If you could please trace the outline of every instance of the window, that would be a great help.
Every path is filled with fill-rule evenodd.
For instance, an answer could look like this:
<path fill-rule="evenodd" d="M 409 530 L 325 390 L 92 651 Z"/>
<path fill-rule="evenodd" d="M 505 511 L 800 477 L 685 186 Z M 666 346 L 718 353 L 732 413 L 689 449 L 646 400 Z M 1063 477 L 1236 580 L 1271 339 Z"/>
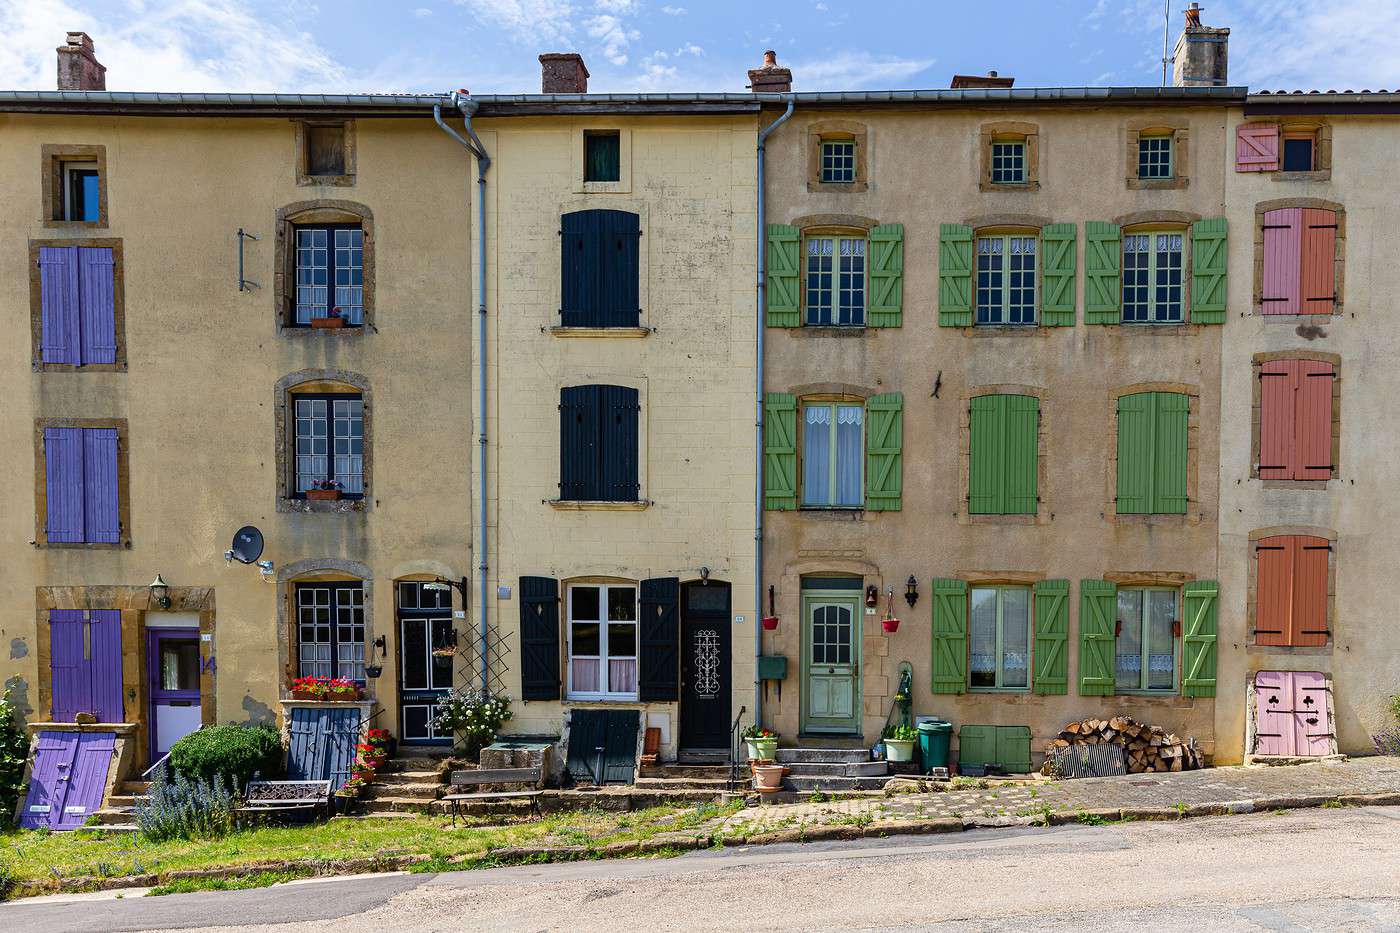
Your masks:
<path fill-rule="evenodd" d="M 1293 207 L 1265 211 L 1262 216 L 1262 280 L 1260 290 L 1260 304 L 1264 315 L 1301 314 L 1333 314 L 1337 309 L 1336 269 L 1338 260 L 1339 213 L 1331 209 Z"/>
<path fill-rule="evenodd" d="M 856 179 L 856 144 L 854 140 L 822 140 L 821 148 L 820 182 L 825 183 L 853 183 Z"/>
<path fill-rule="evenodd" d="M 36 249 L 39 270 L 40 336 L 39 361 L 45 365 L 115 365 L 118 360 L 118 296 L 116 286 L 116 248 L 112 246 L 40 246 Z"/>
<path fill-rule="evenodd" d="M 618 182 L 620 178 L 620 133 L 616 131 L 584 131 L 585 159 L 585 182 Z"/>
<path fill-rule="evenodd" d="M 1236 133 L 1236 172 L 1282 172 L 1312 173 L 1314 179 L 1327 179 L 1332 167 L 1332 128 L 1326 124 L 1282 125 L 1274 123 L 1247 123 L 1238 125 Z"/>
<path fill-rule="evenodd" d="M 1039 402 L 1034 396 L 998 394 L 972 397 L 970 407 L 968 513 L 973 514 L 1033 514 L 1037 513 Z"/>
<path fill-rule="evenodd" d="M 635 585 L 572 585 L 568 592 L 569 650 L 569 695 L 574 698 L 637 699 L 637 590 Z"/>
<path fill-rule="evenodd" d="M 803 431 L 803 479 L 802 500 L 804 507 L 856 508 L 863 502 L 864 410 L 861 405 L 830 403 L 813 403 L 804 406 Z"/>
<path fill-rule="evenodd" d="M 298 642 L 299 676 L 342 678 L 363 682 L 365 678 L 365 630 L 363 585 L 359 582 L 298 584 L 295 590 Z"/>
<path fill-rule="evenodd" d="M 1117 514 L 1185 514 L 1187 508 L 1189 412 L 1189 397 L 1183 393 L 1163 392 L 1145 392 L 1120 396 L 1118 403 L 1117 474 Z"/>
<path fill-rule="evenodd" d="M 808 325 L 864 326 L 865 321 L 866 285 L 866 240 L 861 238 L 834 236 L 814 236 L 807 239 L 806 298 Z"/>
<path fill-rule="evenodd" d="M 1179 624 L 1177 590 L 1167 588 L 1133 588 L 1119 587 L 1117 594 L 1117 621 L 1115 677 L 1116 693 L 1127 693 L 1142 691 L 1174 691 L 1176 682 L 1176 664 L 1175 643 Z"/>
<path fill-rule="evenodd" d="M 363 230 L 358 225 L 333 224 L 327 225 L 294 227 L 296 287 L 294 325 L 312 326 L 316 322 L 338 317 L 344 326 L 359 326 L 363 323 L 364 245 Z"/>
<path fill-rule="evenodd" d="M 562 388 L 560 404 L 560 468 L 559 499 L 566 501 L 599 501 L 636 502 L 639 496 L 638 444 L 639 394 L 636 388 L 607 385 L 586 385 Z"/>
<path fill-rule="evenodd" d="M 971 622 L 970 643 L 969 686 L 973 689 L 1027 689 L 1030 683 L 1030 618 L 1031 590 L 1025 587 L 971 587 L 970 592 Z"/>
<path fill-rule="evenodd" d="M 118 544 L 121 539 L 123 494 L 119 461 L 118 427 L 44 426 L 43 431 L 44 475 L 44 542 L 50 544 Z"/>
<path fill-rule="evenodd" d="M 1173 137 L 1170 133 L 1163 135 L 1140 135 L 1138 141 L 1138 177 L 1145 180 L 1156 179 L 1170 179 L 1173 175 L 1172 155 Z"/>
<path fill-rule="evenodd" d="M 1335 369 L 1331 362 L 1280 359 L 1262 363 L 1258 374 L 1260 391 L 1258 477 L 1264 480 L 1329 480 L 1333 474 L 1333 397 Z"/>
<path fill-rule="evenodd" d="M 1036 324 L 1036 270 L 1037 238 L 1033 236 L 1011 236 L 980 236 L 977 241 L 977 296 L 976 323 L 986 325 L 1009 325 Z"/>
<path fill-rule="evenodd" d="M 105 147 L 88 145 L 44 144 L 41 148 L 43 163 L 43 214 L 45 226 L 74 226 L 107 227 L 107 180 Z"/>
<path fill-rule="evenodd" d="M 297 183 L 302 186 L 317 185 L 349 186 L 354 184 L 355 168 L 354 121 L 336 121 L 332 122 L 302 122 L 297 124 Z"/>
<path fill-rule="evenodd" d="M 304 498 L 308 490 L 320 488 L 339 489 L 341 498 L 358 499 L 364 496 L 364 404 L 361 396 L 356 394 L 297 394 L 292 397 L 294 408 L 295 476 L 293 497 Z"/>
<path fill-rule="evenodd" d="M 1170 232 L 1123 234 L 1122 298 L 1124 323 L 1170 324 L 1183 322 L 1183 233 Z"/>
<path fill-rule="evenodd" d="M 1255 643 L 1262 646 L 1312 647 L 1326 646 L 1329 634 L 1330 570 L 1331 543 L 1325 538 L 1306 535 L 1279 535 L 1260 538 L 1256 543 L 1256 588 Z"/>
<path fill-rule="evenodd" d="M 1316 141 L 1316 134 L 1311 132 L 1288 132 L 1283 135 L 1282 171 L 1313 171 L 1315 166 L 1314 156 Z"/>
<path fill-rule="evenodd" d="M 63 208 L 61 220 L 97 223 L 100 218 L 100 177 L 97 162 L 63 162 L 62 166 L 63 188 Z"/>
<path fill-rule="evenodd" d="M 1014 141 L 993 141 L 991 148 L 991 180 L 993 184 L 1026 184 L 1026 144 L 1024 140 Z"/>
<path fill-rule="evenodd" d="M 639 216 L 635 213 L 613 210 L 585 210 L 565 214 L 561 219 L 561 284 L 560 325 L 566 327 L 638 327 L 640 318 Z"/>

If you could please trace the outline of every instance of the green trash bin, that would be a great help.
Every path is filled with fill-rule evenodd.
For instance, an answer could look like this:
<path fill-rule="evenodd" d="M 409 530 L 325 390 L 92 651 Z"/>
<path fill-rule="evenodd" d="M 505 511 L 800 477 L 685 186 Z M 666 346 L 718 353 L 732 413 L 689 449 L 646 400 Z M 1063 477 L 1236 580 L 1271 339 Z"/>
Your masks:
<path fill-rule="evenodd" d="M 918 727 L 921 769 L 924 774 L 937 767 L 947 768 L 949 764 L 950 745 L 953 728 L 951 723 L 940 719 L 933 719 L 920 722 Z"/>

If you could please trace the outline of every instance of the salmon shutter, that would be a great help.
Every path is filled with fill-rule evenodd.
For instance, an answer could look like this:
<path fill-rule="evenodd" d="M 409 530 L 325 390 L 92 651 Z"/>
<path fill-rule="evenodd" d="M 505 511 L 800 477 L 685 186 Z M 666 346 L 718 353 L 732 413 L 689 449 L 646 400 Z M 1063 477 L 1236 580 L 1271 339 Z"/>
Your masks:
<path fill-rule="evenodd" d="M 1075 322 L 1076 302 L 1076 271 L 1077 227 L 1074 223 L 1050 224 L 1042 228 L 1041 235 L 1044 256 L 1043 289 L 1041 308 L 1041 321 L 1046 326 L 1073 326 Z"/>
<path fill-rule="evenodd" d="M 1155 410 L 1155 426 L 1151 512 L 1162 514 L 1185 514 L 1187 510 L 1188 444 L 1189 398 L 1185 394 L 1162 392 L 1151 394 Z"/>
<path fill-rule="evenodd" d="M 83 429 L 83 453 L 84 541 L 91 543 L 117 543 L 120 538 L 119 503 L 118 438 L 116 429 Z"/>
<path fill-rule="evenodd" d="M 1117 474 L 1116 511 L 1121 514 L 1146 514 L 1153 511 L 1153 474 L 1155 422 L 1155 405 L 1152 393 L 1137 393 L 1119 397 L 1118 403 Z"/>
<path fill-rule="evenodd" d="M 1300 647 L 1326 646 L 1328 634 L 1328 579 L 1330 544 L 1326 539 L 1312 536 L 1296 536 L 1294 552 L 1295 564 L 1294 570 L 1291 644 Z"/>
<path fill-rule="evenodd" d="M 1120 274 L 1121 256 L 1121 235 L 1119 226 L 1108 222 L 1090 221 L 1085 224 L 1086 238 L 1085 285 L 1086 297 L 1086 324 L 1121 324 L 1121 278 Z"/>
<path fill-rule="evenodd" d="M 868 324 L 872 327 L 897 327 L 901 325 L 902 313 L 902 284 L 904 243 L 904 227 L 900 224 L 887 224 L 873 227 L 869 233 L 871 253 L 870 294 Z"/>
<path fill-rule="evenodd" d="M 1259 478 L 1263 480 L 1285 480 L 1295 478 L 1297 461 L 1296 442 L 1296 385 L 1297 361 L 1279 360 L 1263 363 L 1260 372 L 1260 456 L 1258 468 Z"/>
<path fill-rule="evenodd" d="M 1275 124 L 1240 124 L 1237 129 L 1236 172 L 1276 171 L 1279 166 L 1279 127 Z"/>
<path fill-rule="evenodd" d="M 41 362 L 79 365 L 81 361 L 79 278 L 76 247 L 40 247 L 39 254 L 41 313 Z"/>
<path fill-rule="evenodd" d="M 522 700 L 556 700 L 560 698 L 560 671 L 559 592 L 558 581 L 552 578 L 527 576 L 519 578 Z"/>
<path fill-rule="evenodd" d="M 84 511 L 85 503 L 83 474 L 84 460 L 83 430 L 79 428 L 44 428 L 46 496 L 46 538 L 51 543 L 80 543 L 84 541 L 85 528 Z"/>
<path fill-rule="evenodd" d="M 1256 569 L 1256 604 L 1255 639 L 1257 644 L 1267 646 L 1285 646 L 1289 644 L 1292 630 L 1293 599 L 1292 595 L 1296 542 L 1292 536 L 1271 536 L 1259 540 L 1255 546 Z"/>
<path fill-rule="evenodd" d="M 937 694 L 963 694 L 966 688 L 967 644 L 967 582 L 956 579 L 934 579 L 932 606 L 932 693 Z"/>
<path fill-rule="evenodd" d="M 1337 217 L 1334 211 L 1308 208 L 1301 211 L 1302 236 L 1301 257 L 1301 305 L 1299 314 L 1332 314 L 1335 310 L 1336 295 L 1335 278 L 1335 251 L 1337 235 Z"/>
<path fill-rule="evenodd" d="M 1263 314 L 1301 314 L 1301 263 L 1303 211 L 1297 207 L 1267 211 L 1264 216 L 1263 229 L 1263 277 L 1261 302 Z"/>
<path fill-rule="evenodd" d="M 888 393 L 870 397 L 866 403 L 866 509 L 874 511 L 902 509 L 902 393 Z"/>
<path fill-rule="evenodd" d="M 113 252 L 110 247 L 97 248 L 82 248 L 78 250 L 81 339 L 81 364 L 112 364 L 116 361 L 114 269 Z"/>
<path fill-rule="evenodd" d="M 767 228 L 766 276 L 765 280 L 766 324 L 772 327 L 800 327 L 800 232 L 796 226 L 773 224 Z"/>
<path fill-rule="evenodd" d="M 972 325 L 972 244 L 973 232 L 971 226 L 943 223 L 940 227 L 939 265 L 939 325 L 947 327 L 963 327 Z"/>
<path fill-rule="evenodd" d="M 1333 476 L 1332 444 L 1333 394 L 1335 372 L 1332 363 L 1300 360 L 1292 362 L 1295 368 L 1295 405 L 1296 457 L 1294 478 L 1301 480 L 1328 480 Z"/>
<path fill-rule="evenodd" d="M 1192 581 L 1183 586 L 1183 612 L 1182 695 L 1195 697 L 1212 697 L 1216 695 L 1218 588 L 1217 581 Z"/>
<path fill-rule="evenodd" d="M 1224 324 L 1227 299 L 1227 220 L 1221 217 L 1201 220 L 1192 224 L 1192 284 L 1190 318 L 1193 323 Z"/>
<path fill-rule="evenodd" d="M 1117 590 L 1115 582 L 1085 578 L 1081 583 L 1081 601 L 1079 617 L 1080 639 L 1079 671 L 1081 696 L 1112 696 L 1115 688 L 1115 625 L 1117 618 Z"/>
<path fill-rule="evenodd" d="M 764 476 L 765 508 L 772 510 L 791 510 L 797 508 L 797 446 L 797 408 L 795 395 L 783 393 L 764 393 Z"/>
<path fill-rule="evenodd" d="M 1069 581 L 1060 579 L 1038 581 L 1033 588 L 1035 620 L 1034 665 L 1034 692 L 1043 695 L 1064 695 L 1067 691 L 1067 652 Z"/>

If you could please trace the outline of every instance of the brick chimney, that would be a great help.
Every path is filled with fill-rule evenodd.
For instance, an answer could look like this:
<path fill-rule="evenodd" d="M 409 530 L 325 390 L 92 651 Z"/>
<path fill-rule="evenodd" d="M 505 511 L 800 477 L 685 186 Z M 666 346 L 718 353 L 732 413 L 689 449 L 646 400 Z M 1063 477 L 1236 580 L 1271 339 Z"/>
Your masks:
<path fill-rule="evenodd" d="M 1178 87 L 1201 86 L 1225 86 L 1228 82 L 1228 43 L 1229 29 L 1204 26 L 1200 23 L 1203 9 L 1194 1 L 1185 11 L 1185 28 L 1176 43 L 1173 55 L 1173 85 Z"/>
<path fill-rule="evenodd" d="M 789 93 L 792 89 L 792 73 L 790 69 L 777 66 L 775 50 L 767 50 L 764 54 L 764 63 L 761 68 L 748 70 L 749 86 L 754 93 Z"/>
<path fill-rule="evenodd" d="M 578 53 L 546 53 L 539 56 L 542 69 L 542 94 L 587 94 L 589 73 L 582 58 Z"/>
<path fill-rule="evenodd" d="M 105 67 L 96 60 L 93 40 L 84 32 L 67 32 L 66 45 L 57 48 L 57 90 L 105 91 Z"/>
<path fill-rule="evenodd" d="M 965 88 L 1011 88 L 1014 83 L 1014 77 L 1001 77 L 996 70 L 991 70 L 985 76 L 971 75 L 954 75 L 950 86 L 954 89 Z"/>

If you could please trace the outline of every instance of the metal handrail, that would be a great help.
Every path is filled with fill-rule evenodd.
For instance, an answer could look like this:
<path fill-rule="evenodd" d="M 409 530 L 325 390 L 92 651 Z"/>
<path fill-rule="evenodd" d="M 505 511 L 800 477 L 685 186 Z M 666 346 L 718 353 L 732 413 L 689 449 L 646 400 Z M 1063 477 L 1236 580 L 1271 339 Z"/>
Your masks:
<path fill-rule="evenodd" d="M 169 758 L 171 753 L 168 751 L 146 770 L 141 775 L 141 780 L 149 780 L 151 774 L 164 764 Z"/>
<path fill-rule="evenodd" d="M 731 728 L 731 738 L 729 760 L 729 776 L 726 789 L 733 792 L 739 784 L 739 765 L 740 725 L 746 712 L 746 707 L 741 706 Z"/>

